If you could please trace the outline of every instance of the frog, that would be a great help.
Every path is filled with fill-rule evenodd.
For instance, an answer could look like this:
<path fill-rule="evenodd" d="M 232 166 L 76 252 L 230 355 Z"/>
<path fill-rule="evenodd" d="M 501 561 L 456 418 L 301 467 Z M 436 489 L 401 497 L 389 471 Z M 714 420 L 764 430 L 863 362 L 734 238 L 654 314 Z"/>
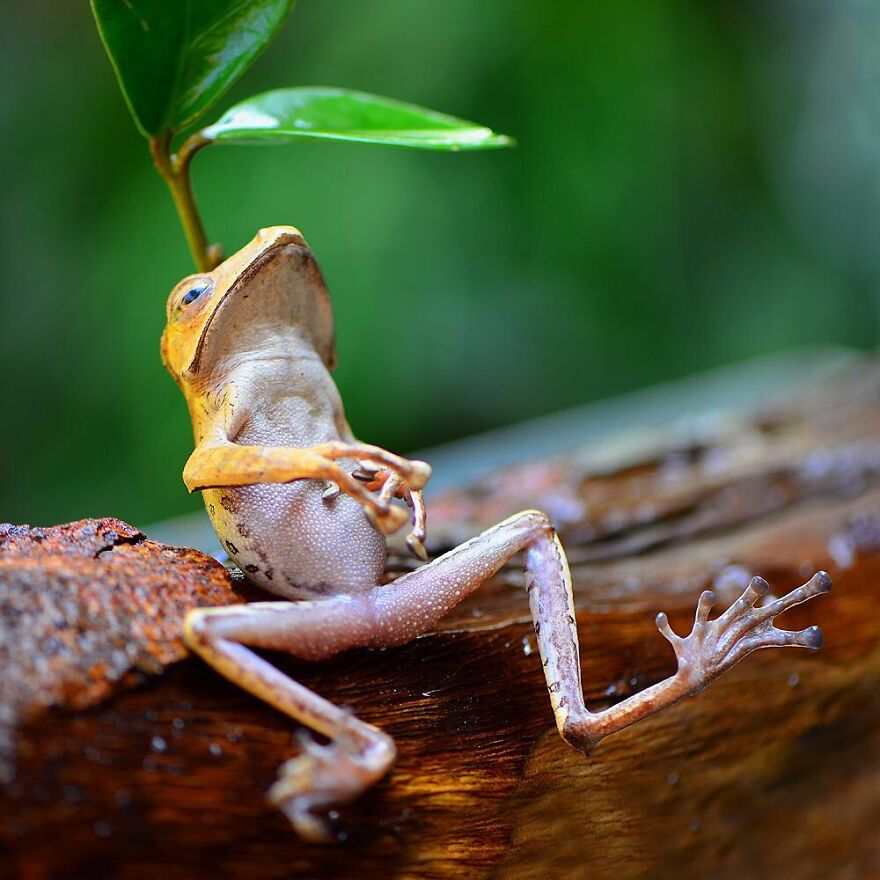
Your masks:
<path fill-rule="evenodd" d="M 296 227 L 274 226 L 260 230 L 253 240 L 212 270 L 185 277 L 170 292 L 161 346 L 163 361 L 186 398 L 195 444 L 182 472 L 187 490 L 201 493 L 218 540 L 248 580 L 274 598 L 224 607 L 191 609 L 184 620 L 184 639 L 189 648 L 227 679 L 274 707 L 298 725 L 300 748 L 281 766 L 267 796 L 306 841 L 334 840 L 331 817 L 335 807 L 352 801 L 387 774 L 397 755 L 391 736 L 305 687 L 257 652 L 269 649 L 314 662 L 357 648 L 389 649 L 427 633 L 447 613 L 520 554 L 526 577 L 526 594 L 555 726 L 566 743 L 588 755 L 604 738 L 699 691 L 754 651 L 779 646 L 818 651 L 824 638 L 818 626 L 792 632 L 776 627 L 775 616 L 832 589 L 828 573 L 818 571 L 804 584 L 777 599 L 763 577 L 751 578 L 741 595 L 720 614 L 711 616 L 719 600 L 711 589 L 699 595 L 691 633 L 678 636 L 662 611 L 655 623 L 675 651 L 676 673 L 600 710 L 588 709 L 584 697 L 572 580 L 564 548 L 550 518 L 538 509 L 519 512 L 431 560 L 425 546 L 427 517 L 424 491 L 431 474 L 430 465 L 357 440 L 348 423 L 340 394 L 331 374 L 337 362 L 333 311 L 327 286 L 314 254 Z M 417 558 L 411 570 L 391 580 L 385 576 L 389 537 L 405 527 L 408 550 Z"/>

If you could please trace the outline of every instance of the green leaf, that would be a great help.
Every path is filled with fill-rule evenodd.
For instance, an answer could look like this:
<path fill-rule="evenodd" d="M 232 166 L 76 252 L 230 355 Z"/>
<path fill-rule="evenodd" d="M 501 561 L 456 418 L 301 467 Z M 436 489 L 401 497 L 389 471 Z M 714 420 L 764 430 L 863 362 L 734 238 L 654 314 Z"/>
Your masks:
<path fill-rule="evenodd" d="M 110 58 L 126 100 L 139 129 L 147 137 L 180 130 L 201 116 L 239 78 L 271 40 L 293 7 L 295 0 L 90 0 L 101 37 Z"/>
<path fill-rule="evenodd" d="M 307 87 L 274 90 L 250 98 L 229 109 L 217 123 L 198 133 L 210 142 L 265 143 L 284 143 L 305 138 L 347 141 L 436 150 L 473 150 L 511 146 L 512 140 L 483 126 L 417 106 L 361 92 L 329 87 Z"/>

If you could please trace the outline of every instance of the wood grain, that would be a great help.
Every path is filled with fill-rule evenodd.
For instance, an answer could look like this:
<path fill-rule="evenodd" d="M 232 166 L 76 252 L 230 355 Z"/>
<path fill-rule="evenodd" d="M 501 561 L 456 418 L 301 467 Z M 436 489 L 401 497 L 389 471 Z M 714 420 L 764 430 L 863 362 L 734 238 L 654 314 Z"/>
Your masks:
<path fill-rule="evenodd" d="M 826 386 L 767 412 L 635 438 L 552 461 L 505 469 L 467 490 L 435 499 L 431 510 L 433 552 L 523 507 L 545 507 L 554 515 L 573 561 L 585 687 L 594 706 L 619 698 L 672 672 L 673 654 L 653 626 L 654 612 L 666 609 L 675 629 L 686 630 L 698 592 L 711 585 L 729 602 L 750 574 L 762 573 L 780 593 L 824 567 L 834 578 L 834 592 L 786 614 L 791 629 L 818 622 L 827 636 L 822 652 L 765 651 L 748 659 L 705 692 L 607 740 L 588 758 L 564 746 L 555 732 L 532 635 L 521 571 L 513 565 L 453 613 L 435 632 L 399 649 L 355 652 L 318 665 L 272 656 L 300 681 L 393 734 L 400 749 L 398 764 L 381 786 L 339 816 L 340 845 L 316 847 L 299 842 L 262 798 L 280 763 L 295 752 L 290 723 L 190 659 L 92 709 L 37 718 L 22 731 L 18 770 L 0 809 L 2 864 L 11 877 L 207 878 L 220 876 L 382 878 L 867 877 L 880 876 L 880 677 L 880 369 L 868 363 Z M 390 576 L 411 565 L 395 556 Z"/>

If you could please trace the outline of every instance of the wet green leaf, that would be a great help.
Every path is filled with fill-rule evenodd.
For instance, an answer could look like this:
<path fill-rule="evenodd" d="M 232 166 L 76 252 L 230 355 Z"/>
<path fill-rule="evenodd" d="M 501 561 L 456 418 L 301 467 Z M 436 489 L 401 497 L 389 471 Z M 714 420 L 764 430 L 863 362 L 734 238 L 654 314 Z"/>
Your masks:
<path fill-rule="evenodd" d="M 511 146 L 512 140 L 483 126 L 417 106 L 361 92 L 329 87 L 305 87 L 273 90 L 250 98 L 230 108 L 217 123 L 203 130 L 201 135 L 212 142 L 261 143 L 283 143 L 305 138 L 347 141 L 436 150 L 473 150 Z"/>
<path fill-rule="evenodd" d="M 293 7 L 295 0 L 90 0 L 101 37 L 109 55 L 127 103 L 141 132 L 148 137 L 179 130 L 196 120 L 239 78 L 271 40 Z"/>

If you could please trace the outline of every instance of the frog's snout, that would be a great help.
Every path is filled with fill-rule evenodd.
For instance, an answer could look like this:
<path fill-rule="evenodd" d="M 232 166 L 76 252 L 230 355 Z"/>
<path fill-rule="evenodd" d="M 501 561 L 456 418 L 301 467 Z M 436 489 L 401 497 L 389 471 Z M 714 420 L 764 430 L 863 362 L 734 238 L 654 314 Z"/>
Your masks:
<path fill-rule="evenodd" d="M 292 226 L 280 225 L 262 228 L 258 231 L 255 237 L 255 241 L 260 245 L 266 247 L 289 242 L 303 244 L 304 240 L 300 231 Z"/>

